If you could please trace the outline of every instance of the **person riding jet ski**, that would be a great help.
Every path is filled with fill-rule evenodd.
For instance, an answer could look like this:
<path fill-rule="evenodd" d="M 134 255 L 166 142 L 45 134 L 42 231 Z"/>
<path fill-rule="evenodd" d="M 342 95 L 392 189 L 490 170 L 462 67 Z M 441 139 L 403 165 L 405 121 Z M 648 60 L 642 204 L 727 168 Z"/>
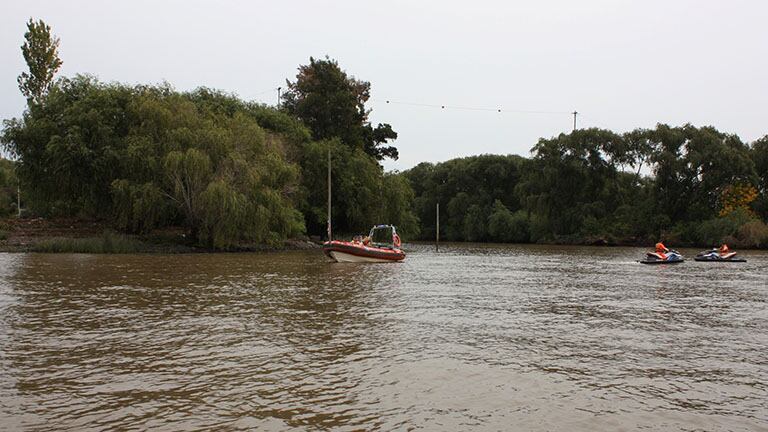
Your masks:
<path fill-rule="evenodd" d="M 714 248 L 708 251 L 704 251 L 699 253 L 695 258 L 696 261 L 718 261 L 741 262 L 747 262 L 744 259 L 737 257 L 737 252 L 730 250 L 727 244 L 723 243 L 720 247 L 716 249 Z"/>
<path fill-rule="evenodd" d="M 640 261 L 641 263 L 648 264 L 676 263 L 685 262 L 683 257 L 680 253 L 669 249 L 661 242 L 656 243 L 654 252 L 647 252 L 646 259 Z"/>
<path fill-rule="evenodd" d="M 655 246 L 655 253 L 657 254 L 660 259 L 667 259 L 667 255 L 665 254 L 669 252 L 669 250 L 662 242 L 658 242 Z"/>

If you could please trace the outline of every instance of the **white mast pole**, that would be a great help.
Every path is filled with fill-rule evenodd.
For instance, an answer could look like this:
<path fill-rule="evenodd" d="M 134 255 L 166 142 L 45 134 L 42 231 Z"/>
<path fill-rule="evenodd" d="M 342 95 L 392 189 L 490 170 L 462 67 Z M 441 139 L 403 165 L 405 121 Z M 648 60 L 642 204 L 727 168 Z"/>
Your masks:
<path fill-rule="evenodd" d="M 327 218 L 327 227 L 328 241 L 332 241 L 332 236 L 331 213 L 331 198 L 332 194 L 331 187 L 331 152 L 329 147 L 328 154 L 328 179 L 327 177 L 328 183 L 328 198 L 327 209 L 328 213 Z"/>
<path fill-rule="evenodd" d="M 436 248 L 436 252 L 439 251 L 439 232 L 440 228 L 439 221 L 440 211 L 439 203 L 437 203 L 436 206 L 436 242 L 435 244 Z"/>

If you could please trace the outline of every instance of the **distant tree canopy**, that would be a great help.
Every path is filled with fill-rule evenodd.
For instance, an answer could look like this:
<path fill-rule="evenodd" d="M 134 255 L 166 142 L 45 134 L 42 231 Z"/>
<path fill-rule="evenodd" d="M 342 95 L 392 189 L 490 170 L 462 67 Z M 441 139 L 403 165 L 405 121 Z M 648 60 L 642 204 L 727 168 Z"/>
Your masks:
<path fill-rule="evenodd" d="M 283 96 L 283 106 L 286 111 L 302 120 L 311 131 L 314 139 L 321 140 L 338 138 L 346 145 L 354 149 L 359 148 L 380 161 L 386 158 L 398 159 L 399 154 L 394 146 L 386 145 L 389 141 L 397 138 L 397 134 L 389 124 L 379 124 L 374 128 L 368 120 L 369 110 L 364 107 L 370 96 L 370 83 L 350 77 L 341 69 L 336 61 L 330 59 L 318 60 L 310 57 L 310 63 L 299 67 L 295 82 L 287 81 L 288 90 Z"/>
<path fill-rule="evenodd" d="M 514 192 L 514 186 L 520 182 L 525 158 L 518 156 L 483 155 L 452 160 L 438 164 L 422 163 L 402 174 L 410 181 L 415 193 L 414 204 L 416 215 L 421 222 L 421 232 L 427 236 L 435 234 L 436 204 L 441 203 L 441 229 L 444 239 L 458 241 L 492 241 L 496 238 L 489 232 L 487 219 L 494 210 L 501 211 L 502 207 L 508 211 L 515 212 L 521 209 L 521 204 Z"/>
<path fill-rule="evenodd" d="M 16 193 L 18 184 L 16 178 L 14 165 L 11 161 L 1 158 L 0 159 L 0 217 L 4 217 L 14 213 L 17 211 Z"/>
<path fill-rule="evenodd" d="M 415 211 L 421 222 L 421 232 L 425 239 L 434 235 L 435 203 L 441 202 L 441 236 L 451 240 L 473 241 L 552 242 L 580 242 L 603 239 L 611 241 L 650 242 L 662 239 L 700 244 L 712 244 L 725 240 L 748 246 L 768 246 L 768 229 L 764 222 L 766 215 L 766 176 L 768 160 L 768 137 L 746 146 L 737 136 L 722 133 L 711 127 L 698 128 L 688 125 L 677 127 L 660 125 L 654 130 L 637 130 L 624 134 L 598 129 L 579 130 L 549 139 L 542 139 L 532 148 L 532 159 L 486 155 L 453 160 L 435 165 L 423 163 L 403 173 L 415 190 Z"/>
<path fill-rule="evenodd" d="M 24 36 L 25 41 L 21 48 L 23 56 L 30 72 L 23 72 L 17 79 L 20 90 L 30 103 L 39 103 L 48 91 L 53 83 L 54 76 L 63 63 L 58 56 L 59 38 L 53 36 L 50 27 L 41 20 L 35 22 L 31 18 L 27 24 L 27 31 Z"/>

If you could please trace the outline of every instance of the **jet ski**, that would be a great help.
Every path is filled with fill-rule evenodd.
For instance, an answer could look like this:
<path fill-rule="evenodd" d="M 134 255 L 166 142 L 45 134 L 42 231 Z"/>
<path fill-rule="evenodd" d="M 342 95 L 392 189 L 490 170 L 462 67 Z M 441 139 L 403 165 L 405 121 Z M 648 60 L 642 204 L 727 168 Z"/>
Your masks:
<path fill-rule="evenodd" d="M 738 258 L 737 253 L 732 251 L 722 254 L 716 249 L 713 249 L 708 251 L 703 251 L 697 254 L 694 258 L 695 261 L 702 262 L 746 262 L 746 259 Z"/>
<path fill-rule="evenodd" d="M 645 264 L 675 264 L 684 262 L 684 257 L 679 253 L 677 251 L 671 250 L 663 256 L 661 254 L 654 252 L 648 252 L 645 259 L 639 261 L 640 263 Z"/>

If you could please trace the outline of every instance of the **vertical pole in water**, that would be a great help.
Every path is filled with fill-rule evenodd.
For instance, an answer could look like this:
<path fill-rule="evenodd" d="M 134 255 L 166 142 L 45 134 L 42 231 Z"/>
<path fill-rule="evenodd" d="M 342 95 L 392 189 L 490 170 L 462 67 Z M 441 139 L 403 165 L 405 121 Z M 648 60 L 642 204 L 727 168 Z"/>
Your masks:
<path fill-rule="evenodd" d="M 439 214 L 440 216 L 439 209 L 439 203 L 437 203 L 436 206 L 436 245 L 435 243 L 436 248 L 436 252 L 439 252 Z"/>
<path fill-rule="evenodd" d="M 332 240 L 331 212 L 331 192 L 332 194 L 331 187 L 331 152 L 329 147 L 328 154 L 328 168 L 327 166 L 328 172 L 328 198 L 327 209 L 328 213 L 327 218 L 327 229 L 328 241 Z"/>

